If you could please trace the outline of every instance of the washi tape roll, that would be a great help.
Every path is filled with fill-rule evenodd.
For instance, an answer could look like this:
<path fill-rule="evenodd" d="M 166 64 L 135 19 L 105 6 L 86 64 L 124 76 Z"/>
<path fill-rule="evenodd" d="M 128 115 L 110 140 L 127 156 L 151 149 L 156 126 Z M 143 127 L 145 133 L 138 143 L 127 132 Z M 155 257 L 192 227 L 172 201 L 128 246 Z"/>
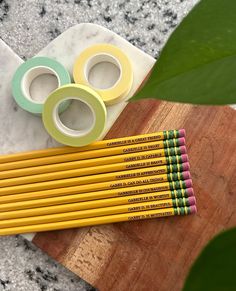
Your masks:
<path fill-rule="evenodd" d="M 32 99 L 30 92 L 30 87 L 33 80 L 37 77 L 46 74 L 51 74 L 56 76 L 58 83 L 58 87 L 67 84 L 71 83 L 71 79 L 69 74 L 67 70 L 60 63 L 55 60 L 45 57 L 35 57 L 26 61 L 26 62 L 19 66 L 14 75 L 12 81 L 12 90 L 13 96 L 18 105 L 25 110 L 34 114 L 41 114 L 43 110 L 43 106 L 45 101 L 40 102 Z M 62 112 L 69 106 L 70 102 L 66 102 L 60 105 L 60 112 Z"/>
<path fill-rule="evenodd" d="M 98 139 L 102 133 L 105 127 L 107 114 L 105 105 L 98 93 L 92 89 L 86 86 L 82 85 L 74 84 L 69 84 L 71 85 L 66 85 L 57 89 L 50 94 L 45 103 L 42 116 L 45 127 L 48 132 L 54 139 L 63 144 L 76 147 L 88 145 Z M 81 102 L 88 106 L 91 116 L 93 120 L 92 124 L 83 130 L 77 130 L 71 129 L 64 125 L 60 119 L 58 109 L 59 105 L 63 102 L 69 100 L 73 100 L 73 99 Z"/>
<path fill-rule="evenodd" d="M 96 44 L 84 50 L 75 61 L 73 72 L 73 75 L 75 83 L 83 84 L 93 88 L 93 89 L 97 91 L 105 103 L 105 104 L 110 105 L 118 103 L 126 98 L 132 86 L 133 80 L 133 73 L 131 64 L 127 56 L 123 52 L 122 50 L 117 47 L 110 44 Z M 115 84 L 111 87 L 106 89 L 102 89 L 96 88 L 89 83 L 89 74 L 92 68 L 99 63 L 104 63 L 102 62 L 107 62 L 112 63 L 118 67 L 120 72 L 119 78 Z"/>

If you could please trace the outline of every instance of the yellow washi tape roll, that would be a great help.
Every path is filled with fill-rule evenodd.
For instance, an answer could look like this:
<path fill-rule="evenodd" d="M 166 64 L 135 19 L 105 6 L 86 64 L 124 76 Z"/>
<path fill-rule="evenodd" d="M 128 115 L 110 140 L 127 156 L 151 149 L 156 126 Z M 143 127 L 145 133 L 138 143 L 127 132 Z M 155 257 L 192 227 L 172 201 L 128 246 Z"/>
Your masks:
<path fill-rule="evenodd" d="M 96 44 L 84 50 L 75 61 L 73 72 L 74 81 L 79 84 L 83 84 L 91 87 L 98 92 L 101 97 L 106 105 L 110 105 L 118 103 L 126 98 L 132 86 L 133 80 L 133 75 L 132 66 L 127 56 L 123 52 L 122 50 L 117 47 L 110 44 Z M 96 64 L 106 62 L 112 63 L 118 67 L 120 72 L 119 78 L 115 84 L 111 87 L 106 89 L 102 89 L 96 88 L 90 84 L 88 78 L 90 71 Z"/>
<path fill-rule="evenodd" d="M 92 89 L 88 87 L 83 85 L 74 84 L 70 84 L 61 87 L 51 93 L 44 104 L 42 118 L 43 116 L 43 122 L 45 127 L 48 132 L 54 139 L 63 144 L 76 147 L 88 145 L 98 139 L 102 133 L 105 127 L 107 114 L 106 107 L 104 103 L 98 93 Z M 59 107 L 62 102 L 75 99 L 81 102 L 88 106 L 91 116 L 93 120 L 92 124 L 86 128 L 82 130 L 76 130 L 69 128 L 62 123 L 59 116 Z"/>

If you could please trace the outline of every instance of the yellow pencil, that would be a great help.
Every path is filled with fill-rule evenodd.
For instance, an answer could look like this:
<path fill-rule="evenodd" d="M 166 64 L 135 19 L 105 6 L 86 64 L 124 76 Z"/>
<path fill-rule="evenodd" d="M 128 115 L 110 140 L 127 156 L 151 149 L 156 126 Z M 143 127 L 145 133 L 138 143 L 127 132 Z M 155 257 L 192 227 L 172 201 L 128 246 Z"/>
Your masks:
<path fill-rule="evenodd" d="M 117 163 L 106 165 L 90 167 L 86 168 L 69 170 L 56 172 L 47 173 L 35 175 L 25 176 L 0 180 L 0 187 L 7 187 L 11 186 L 24 185 L 34 183 L 49 181 L 87 176 L 92 175 L 103 174 L 122 171 L 133 169 L 138 169 L 151 167 L 159 165 L 157 164 L 163 165 L 163 159 L 155 158 L 156 159 L 151 159 L 133 162 Z M 186 162 L 185 165 L 181 164 L 176 164 L 173 166 L 169 165 L 160 167 L 160 173 L 167 173 L 172 172 L 183 171 L 183 167 L 186 168 Z M 168 162 L 172 160 L 171 158 L 167 157 L 164 161 Z M 96 179 L 94 175 L 92 180 Z M 178 149 L 176 152 L 179 153 Z"/>
<path fill-rule="evenodd" d="M 42 157 L 46 157 L 56 155 L 63 155 L 65 154 L 79 152 L 93 150 L 105 148 L 135 144 L 146 142 L 163 140 L 164 139 L 169 139 L 181 137 L 185 137 L 185 133 L 184 129 L 179 129 L 181 130 L 176 130 L 162 131 L 154 133 L 120 138 L 105 140 L 99 141 L 84 147 L 77 148 L 75 147 L 66 147 L 52 148 L 30 151 L 21 153 L 17 153 L 5 155 L 0 156 L 0 163 L 6 163 L 15 161 L 19 161 L 29 159 L 33 159 Z"/>
<path fill-rule="evenodd" d="M 118 183 L 113 181 L 105 182 L 94 184 L 85 185 L 54 189 L 32 192 L 18 194 L 12 195 L 0 196 L 0 205 L 6 203 L 25 201 L 37 199 L 42 199 L 54 197 L 64 196 L 78 194 L 83 194 L 84 201 L 111 197 L 115 197 L 125 195 L 131 195 L 140 193 L 155 192 L 180 189 L 191 188 L 192 184 L 191 180 L 168 182 L 159 183 L 159 176 L 150 176 L 142 178 L 128 179 L 120 180 Z M 150 186 L 147 184 L 153 184 Z"/>
<path fill-rule="evenodd" d="M 42 182 L 23 185 L 4 187 L 0 188 L 0 196 L 10 195 L 14 194 L 25 193 L 35 191 L 39 191 L 51 189 L 61 188 L 84 185 L 88 188 L 89 185 L 95 185 L 99 183 L 99 182 L 114 181 L 113 184 L 117 184 L 121 182 L 119 180 L 127 179 L 127 181 L 132 178 L 137 177 L 141 177 L 159 174 L 159 167 L 151 167 L 149 168 L 141 168 L 135 170 L 115 172 L 113 173 L 108 173 L 95 175 L 64 179 L 59 180 Z M 189 172 L 180 172 L 174 173 L 164 174 L 157 176 L 156 181 L 162 182 L 174 179 L 175 180 L 179 179 L 180 180 L 189 174 Z"/>
<path fill-rule="evenodd" d="M 120 205 L 105 207 L 83 210 L 53 214 L 38 216 L 18 218 L 14 219 L 0 220 L 0 229 L 14 227 L 30 225 L 41 224 L 63 221 L 68 221 L 77 219 L 81 219 L 95 217 L 125 213 L 155 209 L 160 209 L 172 207 L 181 207 L 195 205 L 196 203 L 195 197 L 188 197 L 190 198 L 169 199 L 165 200 L 153 201 L 144 202 Z"/>
<path fill-rule="evenodd" d="M 109 148 L 88 151 L 82 152 L 71 153 L 46 157 L 40 157 L 33 159 L 21 160 L 10 162 L 0 164 L 0 171 L 4 171 L 8 170 L 19 169 L 29 167 L 33 167 L 43 165 L 53 164 L 66 162 L 73 161 L 83 160 L 88 159 L 102 157 L 111 156 L 123 154 L 130 154 L 130 153 L 146 151 L 151 150 L 155 150 L 168 147 L 173 147 L 180 146 L 185 144 L 185 138 L 180 138 L 178 139 L 174 139 L 158 141 L 146 143 L 124 146 Z"/>
<path fill-rule="evenodd" d="M 40 174 L 63 171 L 86 168 L 90 167 L 101 166 L 118 163 L 134 162 L 137 161 L 157 158 L 163 156 L 169 156 L 177 154 L 182 154 L 186 153 L 186 146 L 179 146 L 181 147 L 168 148 L 151 151 L 140 152 L 136 153 L 119 155 L 84 160 L 60 163 L 48 165 L 44 165 L 19 169 L 0 171 L 0 180 L 3 179 L 21 177 Z"/>
<path fill-rule="evenodd" d="M 25 205 L 21 202 L 17 204 L 12 203 L 6 205 L 5 212 L 0 212 L 0 220 L 13 219 L 27 217 L 39 216 L 52 214 L 69 212 L 81 210 L 92 209 L 127 204 L 144 202 L 156 200 L 161 200 L 165 201 L 170 200 L 174 203 L 180 198 L 190 198 L 194 196 L 193 188 L 188 188 L 186 189 L 170 190 L 166 191 L 132 195 L 112 198 L 101 199 L 93 200 L 84 201 L 83 194 L 71 195 L 59 197 L 45 199 L 47 203 L 42 203 L 45 207 L 29 208 L 27 207 L 34 207 L 40 200 L 26 201 Z M 109 190 L 106 196 L 110 197 L 110 193 L 118 195 L 117 190 Z M 96 194 L 101 195 L 99 192 L 94 192 L 94 199 L 96 199 Z M 139 192 L 145 191 L 145 189 L 140 189 L 143 187 L 140 186 Z M 151 187 L 147 190 L 153 189 Z M 92 196 L 89 197 L 91 200 Z M 45 206 L 46 205 L 51 205 L 49 206 Z"/>
<path fill-rule="evenodd" d="M 195 205 L 190 206 L 171 208 L 158 209 L 152 210 L 140 211 L 132 213 L 127 213 L 88 218 L 66 221 L 33 225 L 24 226 L 8 228 L 4 228 L 0 229 L 0 234 L 1 236 L 5 235 L 9 235 L 26 233 L 47 231 L 54 230 L 74 228 L 98 225 L 128 221 L 142 220 L 144 219 L 157 218 L 169 216 L 180 215 L 185 215 L 195 213 L 198 211 Z"/>

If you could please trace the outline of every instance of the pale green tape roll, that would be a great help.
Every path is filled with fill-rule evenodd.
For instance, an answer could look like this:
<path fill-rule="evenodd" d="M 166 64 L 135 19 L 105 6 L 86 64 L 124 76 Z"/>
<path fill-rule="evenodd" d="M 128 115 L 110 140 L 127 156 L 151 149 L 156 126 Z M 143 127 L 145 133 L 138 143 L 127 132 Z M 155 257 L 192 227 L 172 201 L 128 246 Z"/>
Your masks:
<path fill-rule="evenodd" d="M 14 75 L 12 81 L 12 90 L 13 96 L 18 105 L 25 110 L 31 113 L 36 114 L 42 114 L 44 102 L 39 102 L 32 99 L 30 93 L 30 86 L 33 80 L 37 77 L 44 74 L 51 74 L 56 76 L 58 83 L 58 87 L 71 83 L 71 79 L 69 73 L 60 63 L 55 60 L 45 57 L 35 57 L 26 61 L 26 62 L 19 66 Z M 68 101 L 60 105 L 59 111 L 62 112 L 69 106 L 70 102 Z"/>
<path fill-rule="evenodd" d="M 88 145 L 98 139 L 104 130 L 106 122 L 107 112 L 104 103 L 98 93 L 92 89 L 84 85 L 75 84 L 71 84 L 60 87 L 50 94 L 45 103 L 43 110 L 43 120 L 45 127 L 48 132 L 54 139 L 63 144 L 76 147 Z M 67 100 L 74 100 L 72 99 L 78 100 L 82 102 L 88 106 L 90 110 L 90 114 L 93 115 L 93 123 L 87 128 L 83 130 L 77 130 L 71 129 L 64 125 L 59 118 L 58 109 L 59 104 Z"/>

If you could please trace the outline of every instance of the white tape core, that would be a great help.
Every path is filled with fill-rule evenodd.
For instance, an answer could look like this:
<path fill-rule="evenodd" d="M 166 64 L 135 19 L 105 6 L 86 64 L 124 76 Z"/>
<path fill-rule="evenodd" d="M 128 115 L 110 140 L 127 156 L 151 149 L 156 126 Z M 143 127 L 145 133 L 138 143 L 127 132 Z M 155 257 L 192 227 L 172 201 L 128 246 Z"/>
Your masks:
<path fill-rule="evenodd" d="M 119 72 L 119 74 L 118 79 L 114 82 L 111 83 L 114 85 L 104 88 L 106 89 L 110 89 L 116 86 L 116 84 L 120 81 L 122 74 L 122 67 L 119 61 L 113 56 L 109 54 L 105 53 L 100 53 L 102 54 L 97 54 L 90 57 L 85 65 L 84 70 L 84 75 L 86 80 L 89 84 L 95 88 L 95 87 L 89 80 L 90 73 L 93 68 L 97 65 L 103 63 L 110 63 L 114 65 L 118 68 Z M 111 76 L 105 72 L 104 71 L 103 76 L 112 80 L 112 76 Z M 97 76 L 96 75 L 96 80 L 97 78 L 103 80 Z M 97 86 L 96 87 L 97 89 L 101 89 Z"/>
<path fill-rule="evenodd" d="M 38 101 L 33 99 L 30 93 L 30 87 L 33 81 L 34 80 L 38 77 L 42 75 L 48 74 L 53 75 L 56 77 L 57 81 L 57 87 L 60 87 L 60 79 L 57 73 L 52 69 L 48 67 L 42 66 L 37 66 L 39 67 L 35 67 L 26 72 L 23 77 L 21 83 L 22 91 L 25 97 L 28 99 L 32 102 L 38 104 L 44 104 L 44 101 Z"/>
<path fill-rule="evenodd" d="M 95 125 L 96 117 L 95 113 L 92 107 L 85 101 L 77 97 L 67 97 L 57 103 L 53 111 L 53 119 L 55 124 L 59 131 L 60 131 L 64 134 L 70 137 L 82 137 L 86 135 L 93 129 Z M 90 115 L 89 117 L 92 121 L 88 127 L 88 128 L 83 129 L 79 130 L 72 129 L 66 126 L 61 120 L 59 114 L 59 105 L 66 100 L 74 100 L 79 101 L 83 103 L 83 105 L 87 106 L 89 110 L 87 110 Z"/>

